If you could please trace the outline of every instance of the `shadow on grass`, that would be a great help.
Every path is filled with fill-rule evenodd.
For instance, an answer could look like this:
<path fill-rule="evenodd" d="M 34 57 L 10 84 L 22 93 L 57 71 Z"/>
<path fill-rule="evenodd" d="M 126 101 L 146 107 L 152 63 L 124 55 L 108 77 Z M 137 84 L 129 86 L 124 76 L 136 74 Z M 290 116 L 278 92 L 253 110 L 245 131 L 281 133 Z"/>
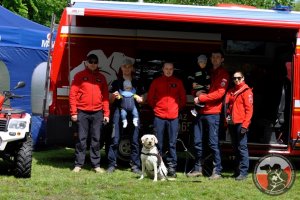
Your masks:
<path fill-rule="evenodd" d="M 69 168 L 71 171 L 74 167 L 75 153 L 75 149 L 73 148 L 63 147 L 57 146 L 55 147 L 48 147 L 38 151 L 34 151 L 33 156 L 35 160 L 37 165 L 44 165 L 51 166 L 57 168 Z M 100 152 L 101 154 L 101 159 L 100 163 L 102 168 L 106 169 L 108 166 L 108 162 L 104 148 L 103 150 L 102 148 Z M 86 169 L 91 169 L 91 163 L 90 158 L 89 151 L 87 148 L 86 154 L 85 163 L 83 167 L 81 168 Z M 124 162 L 120 161 L 119 164 L 118 169 L 123 170 L 128 169 L 129 165 L 129 163 Z"/>
<path fill-rule="evenodd" d="M 3 176 L 11 176 L 15 175 L 13 173 L 12 167 L 14 166 L 12 164 L 6 161 L 1 160 L 0 165 L 0 175 Z"/>
<path fill-rule="evenodd" d="M 74 160 L 74 149 L 70 148 L 62 147 L 56 146 L 58 147 L 50 147 L 42 149 L 37 150 L 39 151 L 34 151 L 33 155 L 33 159 L 36 161 L 37 165 L 46 165 L 58 168 L 70 168 L 70 170 L 73 166 Z"/>

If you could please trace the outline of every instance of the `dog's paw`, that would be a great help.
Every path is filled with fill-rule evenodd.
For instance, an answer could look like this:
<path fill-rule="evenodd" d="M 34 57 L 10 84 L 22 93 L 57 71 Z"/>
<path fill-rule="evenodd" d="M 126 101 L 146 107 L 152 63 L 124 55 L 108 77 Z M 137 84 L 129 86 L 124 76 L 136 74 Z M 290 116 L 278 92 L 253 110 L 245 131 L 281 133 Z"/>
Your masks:
<path fill-rule="evenodd" d="M 140 180 L 144 179 L 144 178 L 143 174 L 139 179 Z"/>
<path fill-rule="evenodd" d="M 157 179 L 154 179 L 153 182 L 157 182 Z"/>

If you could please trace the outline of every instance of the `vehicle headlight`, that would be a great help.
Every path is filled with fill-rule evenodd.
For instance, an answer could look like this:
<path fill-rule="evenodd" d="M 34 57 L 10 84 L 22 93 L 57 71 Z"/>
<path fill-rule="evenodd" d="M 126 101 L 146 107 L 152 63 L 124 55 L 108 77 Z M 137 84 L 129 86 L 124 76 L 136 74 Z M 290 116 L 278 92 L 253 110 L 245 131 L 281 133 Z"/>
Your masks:
<path fill-rule="evenodd" d="M 12 129 L 25 129 L 26 127 L 26 121 L 12 120 L 9 122 L 9 128 Z"/>

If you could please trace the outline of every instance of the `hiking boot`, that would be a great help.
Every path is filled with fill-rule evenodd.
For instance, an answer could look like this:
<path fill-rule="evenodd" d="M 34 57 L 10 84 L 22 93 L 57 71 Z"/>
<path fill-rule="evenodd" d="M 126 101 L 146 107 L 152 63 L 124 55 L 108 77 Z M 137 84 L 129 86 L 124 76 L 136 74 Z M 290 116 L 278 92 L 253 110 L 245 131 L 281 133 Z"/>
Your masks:
<path fill-rule="evenodd" d="M 219 174 L 212 174 L 209 178 L 209 180 L 215 180 L 220 179 L 223 177 Z"/>
<path fill-rule="evenodd" d="M 93 167 L 93 171 L 96 173 L 103 173 L 106 171 L 102 168 L 98 167 L 94 168 Z"/>
<path fill-rule="evenodd" d="M 81 167 L 76 166 L 76 167 L 73 168 L 75 169 L 71 170 L 76 173 L 80 172 L 81 171 Z"/>
<path fill-rule="evenodd" d="M 245 175 L 240 175 L 236 177 L 235 180 L 237 181 L 241 181 L 247 179 L 247 176 Z"/>
<path fill-rule="evenodd" d="M 177 176 L 176 171 L 174 170 L 170 170 L 169 168 L 167 176 L 171 178 L 176 178 Z"/>
<path fill-rule="evenodd" d="M 113 173 L 115 171 L 115 167 L 112 166 L 110 167 L 105 171 L 108 173 Z"/>
<path fill-rule="evenodd" d="M 186 176 L 189 177 L 196 177 L 203 176 L 202 172 L 200 171 L 194 171 L 187 173 Z"/>

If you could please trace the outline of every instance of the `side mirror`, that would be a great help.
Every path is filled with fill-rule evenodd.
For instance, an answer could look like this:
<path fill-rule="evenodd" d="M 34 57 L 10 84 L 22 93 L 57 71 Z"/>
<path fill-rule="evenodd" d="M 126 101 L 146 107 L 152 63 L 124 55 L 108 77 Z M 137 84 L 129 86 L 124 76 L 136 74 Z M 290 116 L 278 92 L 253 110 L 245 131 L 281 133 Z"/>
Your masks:
<path fill-rule="evenodd" d="M 25 87 L 25 82 L 23 81 L 19 81 L 15 87 L 13 88 L 16 89 Z"/>

